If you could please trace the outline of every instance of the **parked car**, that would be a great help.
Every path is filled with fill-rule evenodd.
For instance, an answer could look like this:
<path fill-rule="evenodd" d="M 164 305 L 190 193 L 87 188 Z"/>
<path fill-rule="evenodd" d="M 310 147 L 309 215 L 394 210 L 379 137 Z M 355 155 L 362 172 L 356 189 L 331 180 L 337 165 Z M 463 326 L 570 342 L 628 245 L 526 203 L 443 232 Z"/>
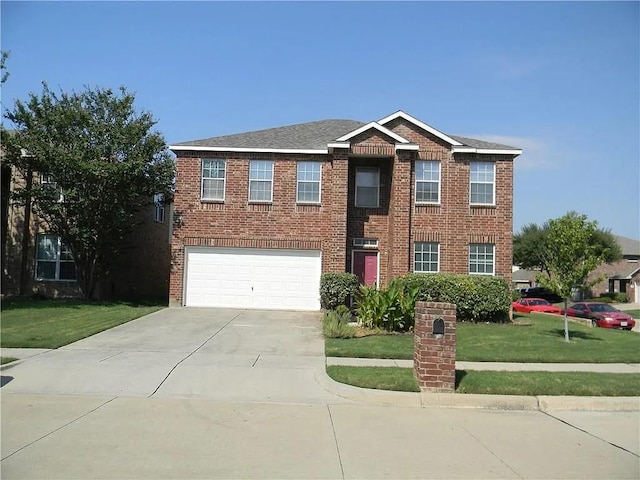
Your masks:
<path fill-rule="evenodd" d="M 542 287 L 531 287 L 519 290 L 523 298 L 535 298 L 547 300 L 551 303 L 557 303 L 563 301 L 562 297 L 561 297 L 553 292 L 549 291 Z"/>
<path fill-rule="evenodd" d="M 513 311 L 521 313 L 541 312 L 548 313 L 559 314 L 563 311 L 560 308 L 553 305 L 549 302 L 541 298 L 523 298 L 512 303 Z"/>
<path fill-rule="evenodd" d="M 581 302 L 573 305 L 567 309 L 567 315 L 590 319 L 594 327 L 611 328 L 618 328 L 630 330 L 635 326 L 635 319 L 627 314 L 606 303 L 596 302 Z"/>

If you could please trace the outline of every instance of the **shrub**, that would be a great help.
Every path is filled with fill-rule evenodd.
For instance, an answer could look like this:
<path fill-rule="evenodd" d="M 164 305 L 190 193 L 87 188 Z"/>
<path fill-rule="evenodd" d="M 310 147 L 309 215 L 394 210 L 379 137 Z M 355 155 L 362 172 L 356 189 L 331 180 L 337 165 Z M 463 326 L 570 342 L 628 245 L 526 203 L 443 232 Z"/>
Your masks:
<path fill-rule="evenodd" d="M 500 322 L 507 321 L 511 302 L 511 289 L 505 280 L 499 277 L 456 274 L 427 274 L 411 273 L 398 280 L 418 289 L 418 300 L 451 303 L 457 305 L 457 320 L 480 322 Z"/>
<path fill-rule="evenodd" d="M 600 297 L 589 299 L 589 301 L 594 301 L 606 303 L 626 303 L 628 300 L 626 293 L 618 292 L 615 293 L 611 292 L 609 293 L 604 293 L 599 296 Z"/>
<path fill-rule="evenodd" d="M 356 312 L 360 323 L 369 328 L 380 328 L 390 331 L 407 331 L 413 327 L 415 315 L 415 304 L 418 294 L 418 288 L 393 279 L 386 290 L 378 290 L 374 287 L 361 286 L 357 300 L 357 307 Z"/>
<path fill-rule="evenodd" d="M 353 326 L 348 324 L 351 320 L 351 314 L 347 308 L 347 312 L 338 313 L 338 310 L 326 311 L 323 318 L 323 333 L 326 338 L 352 338 L 356 335 L 356 330 Z"/>
<path fill-rule="evenodd" d="M 359 283 L 357 277 L 351 273 L 326 273 L 321 275 L 320 288 L 321 307 L 327 310 L 335 310 L 338 306 L 347 304 L 350 296 L 354 296 L 357 292 Z"/>
<path fill-rule="evenodd" d="M 511 291 L 511 298 L 512 302 L 516 301 L 522 298 L 522 294 L 520 290 L 516 289 L 515 289 Z"/>

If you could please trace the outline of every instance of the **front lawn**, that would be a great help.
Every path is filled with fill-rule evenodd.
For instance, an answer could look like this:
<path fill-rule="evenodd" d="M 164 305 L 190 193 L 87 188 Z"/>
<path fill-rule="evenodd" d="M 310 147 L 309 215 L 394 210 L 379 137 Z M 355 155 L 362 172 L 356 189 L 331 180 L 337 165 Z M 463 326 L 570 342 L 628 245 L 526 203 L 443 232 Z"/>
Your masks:
<path fill-rule="evenodd" d="M 640 396 L 640 374 L 621 374 L 578 372 L 505 372 L 483 371 L 456 371 L 456 392 L 472 394 L 518 395 L 619 396 Z M 369 367 L 327 366 L 327 374 L 336 381 L 364 388 L 416 392 L 420 391 L 412 369 L 395 367 Z"/>
<path fill-rule="evenodd" d="M 1 306 L 2 318 L 0 329 L 0 346 L 6 348 L 56 348 L 95 334 L 164 308 L 160 304 L 116 302 L 99 303 L 79 301 L 10 299 L 3 301 Z"/>
<path fill-rule="evenodd" d="M 569 326 L 571 342 L 564 342 L 564 326 L 563 317 L 538 314 L 516 316 L 516 324 L 488 324 L 458 323 L 456 361 L 469 361 L 537 363 L 640 363 L 640 335 L 634 332 L 595 328 L 571 322 Z M 350 339 L 325 339 L 325 356 L 345 357 L 413 359 L 413 334 L 403 335 L 380 335 Z"/>

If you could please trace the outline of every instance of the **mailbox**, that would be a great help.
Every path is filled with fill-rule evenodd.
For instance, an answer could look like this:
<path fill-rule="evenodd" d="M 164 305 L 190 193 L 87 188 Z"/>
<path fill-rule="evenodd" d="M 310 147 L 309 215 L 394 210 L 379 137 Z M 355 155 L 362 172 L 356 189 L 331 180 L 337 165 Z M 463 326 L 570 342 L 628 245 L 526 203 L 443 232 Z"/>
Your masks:
<path fill-rule="evenodd" d="M 434 335 L 436 339 L 441 339 L 444 335 L 445 331 L 445 327 L 444 320 L 440 317 L 437 318 L 433 320 L 433 335 Z"/>

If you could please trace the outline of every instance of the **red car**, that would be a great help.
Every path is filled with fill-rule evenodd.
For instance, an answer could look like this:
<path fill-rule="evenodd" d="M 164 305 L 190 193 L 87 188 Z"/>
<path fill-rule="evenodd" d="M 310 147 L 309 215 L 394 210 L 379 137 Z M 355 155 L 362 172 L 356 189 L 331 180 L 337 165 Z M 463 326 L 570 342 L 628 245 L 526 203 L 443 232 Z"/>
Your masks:
<path fill-rule="evenodd" d="M 521 313 L 542 312 L 546 313 L 559 314 L 563 311 L 560 308 L 553 305 L 546 300 L 539 298 L 523 298 L 512 303 L 513 311 Z"/>
<path fill-rule="evenodd" d="M 573 305 L 567 309 L 567 315 L 591 319 L 593 327 L 612 328 L 618 328 L 630 330 L 635 326 L 635 319 L 627 314 L 606 303 L 594 302 L 581 302 Z"/>

